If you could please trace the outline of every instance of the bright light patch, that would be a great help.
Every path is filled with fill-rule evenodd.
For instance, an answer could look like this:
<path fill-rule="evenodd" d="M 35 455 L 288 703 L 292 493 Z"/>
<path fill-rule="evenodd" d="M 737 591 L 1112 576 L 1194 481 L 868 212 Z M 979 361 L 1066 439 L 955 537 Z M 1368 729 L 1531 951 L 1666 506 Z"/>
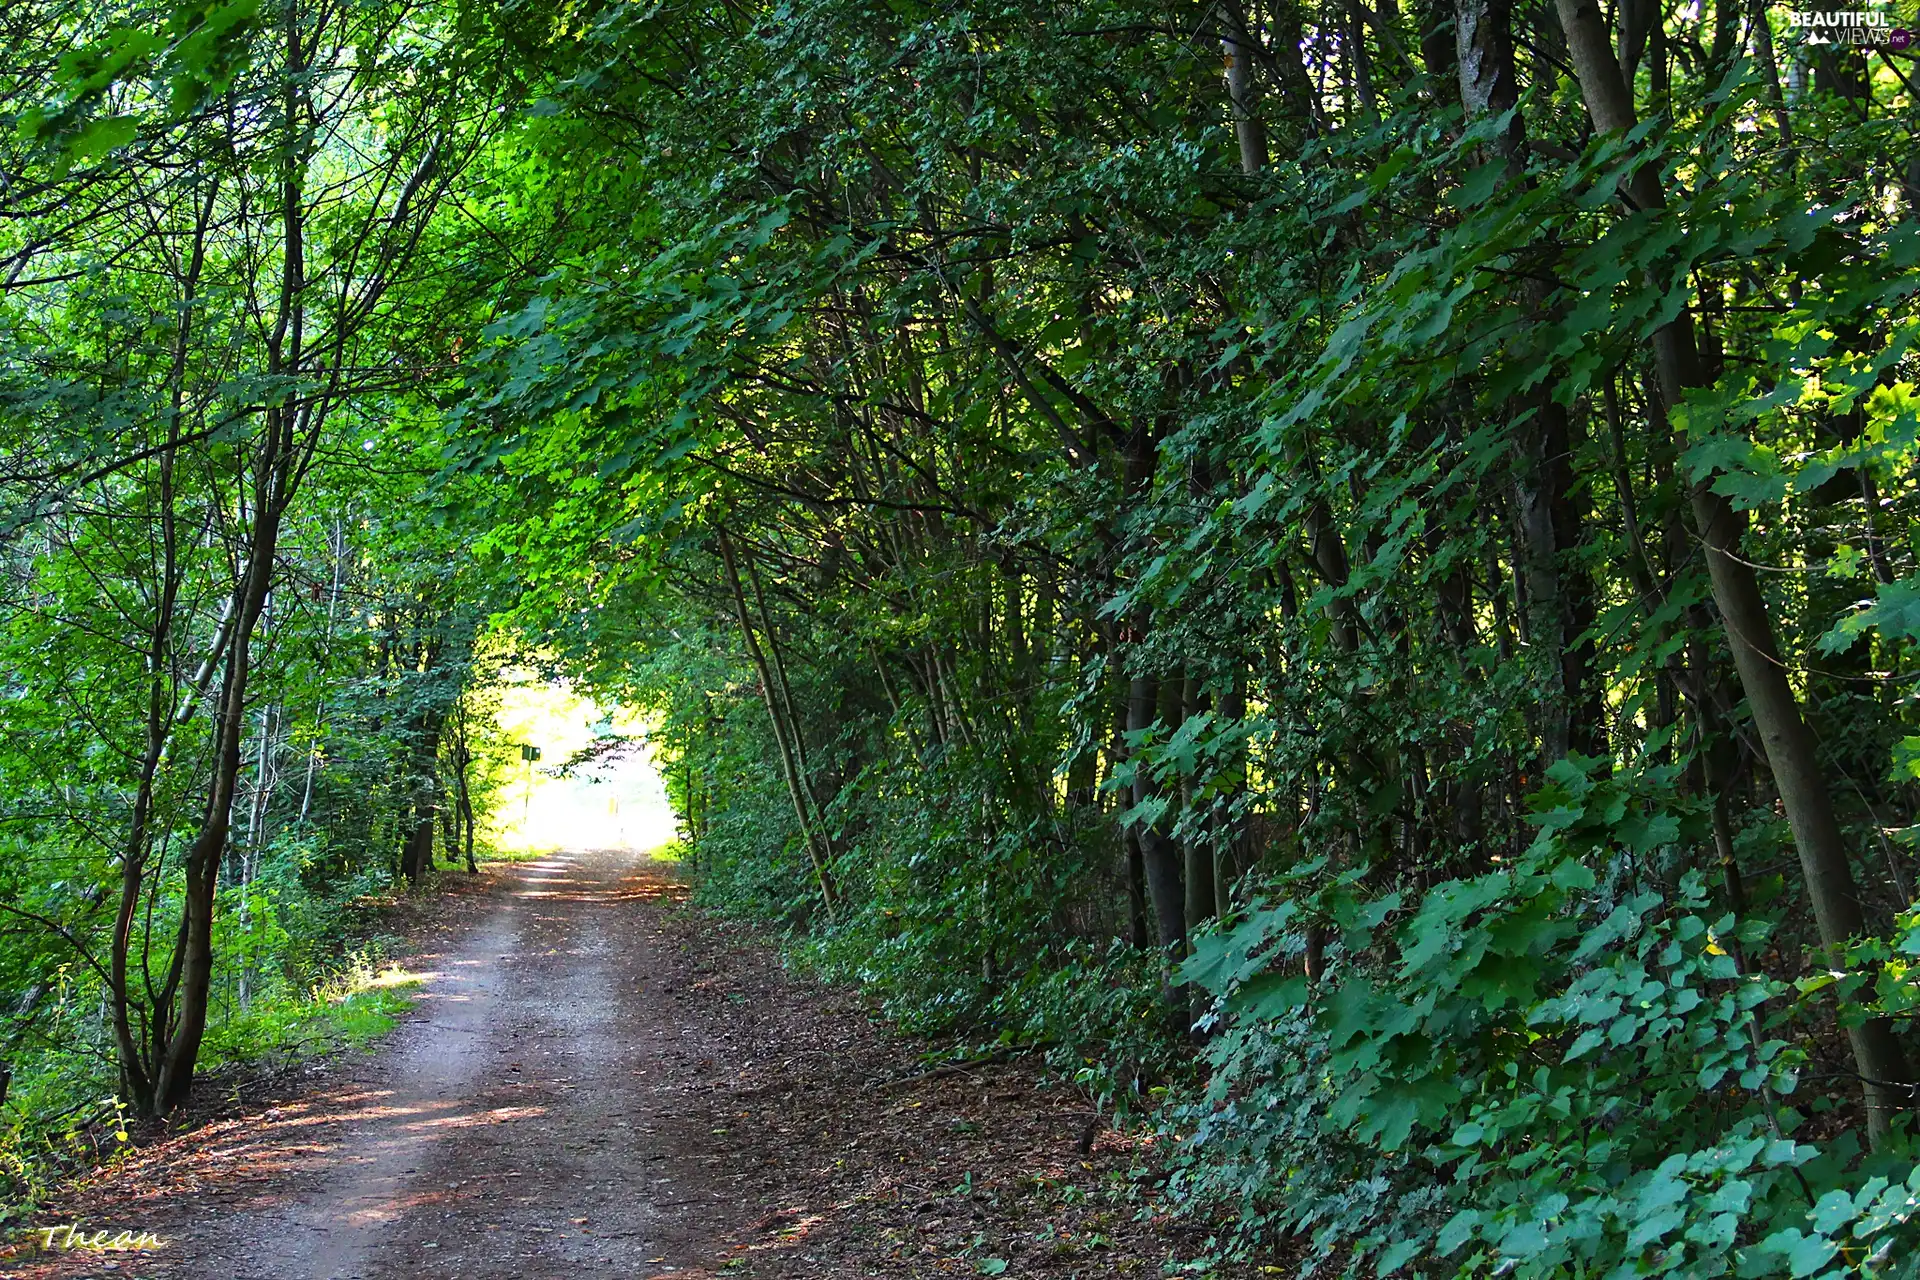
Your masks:
<path fill-rule="evenodd" d="M 496 719 L 501 736 L 511 745 L 495 810 L 482 836 L 502 852 L 520 853 L 566 849 L 609 848 L 645 851 L 673 840 L 676 823 L 645 737 L 645 722 L 628 710 L 603 708 L 562 682 L 541 682 L 528 673 L 509 673 Z M 575 754 L 616 737 L 634 738 L 560 777 L 561 770 Z M 520 759 L 519 745 L 539 748 L 540 758 L 531 763 Z"/>

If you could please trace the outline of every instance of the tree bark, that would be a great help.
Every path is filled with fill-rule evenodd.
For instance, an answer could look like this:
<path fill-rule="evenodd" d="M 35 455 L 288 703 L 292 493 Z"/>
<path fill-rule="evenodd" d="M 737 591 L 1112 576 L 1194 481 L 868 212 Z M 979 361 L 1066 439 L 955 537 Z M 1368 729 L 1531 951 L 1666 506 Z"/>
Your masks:
<path fill-rule="evenodd" d="M 233 625 L 214 734 L 213 771 L 201 824 L 185 858 L 182 916 L 169 988 L 178 981 L 178 1017 L 154 1083 L 157 1110 L 169 1112 L 187 1099 L 206 1027 L 213 965 L 212 932 L 218 871 L 229 836 L 241 755 L 252 636 L 270 590 L 282 518 L 302 472 L 294 453 L 302 425 L 314 427 L 313 411 L 290 399 L 265 408 L 261 444 L 254 458 L 252 524 L 242 574 L 233 598 Z M 270 379 L 298 376 L 303 363 L 305 266 L 303 193 L 306 137 L 298 123 L 307 62 L 296 10 L 289 5 L 282 22 L 285 57 L 282 97 L 285 131 L 279 158 L 279 217 L 283 237 L 279 299 L 273 329 L 267 340 L 267 373 Z"/>
<path fill-rule="evenodd" d="M 1143 865 L 1145 885 L 1155 921 L 1158 943 L 1169 955 L 1183 956 L 1186 942 L 1185 915 L 1180 851 L 1161 829 L 1158 822 L 1136 822 L 1134 826 Z M 1128 684 L 1128 727 L 1131 736 L 1152 728 L 1158 717 L 1159 681 L 1151 676 L 1135 676 Z M 1134 772 L 1131 794 L 1135 807 L 1154 799 L 1158 790 L 1143 766 Z"/>
<path fill-rule="evenodd" d="M 1594 618 L 1593 592 L 1586 573 L 1563 562 L 1578 543 L 1580 520 L 1573 501 L 1572 433 L 1566 409 L 1543 388 L 1528 395 L 1521 435 L 1513 489 L 1520 526 L 1529 641 L 1544 657 L 1549 690 L 1542 702 L 1539 726 L 1543 764 L 1558 760 L 1572 750 L 1594 752 L 1600 714 L 1600 692 L 1593 671 L 1593 642 L 1580 640 Z M 1507 182 L 1525 181 L 1526 128 L 1518 108 L 1518 84 L 1511 25 L 1511 0 L 1456 0 L 1460 94 L 1469 119 L 1512 113 L 1492 147 L 1507 164 Z M 1550 304 L 1545 286 L 1530 278 L 1523 288 L 1530 306 L 1543 313 Z"/>
<path fill-rule="evenodd" d="M 1189 938 L 1204 924 L 1214 917 L 1216 908 L 1216 843 L 1212 821 L 1206 821 L 1186 839 L 1184 847 L 1184 931 Z M 1185 678 L 1181 701 L 1181 724 L 1208 710 L 1208 702 L 1196 679 L 1190 675 Z M 1190 779 L 1182 785 L 1182 806 L 1191 818 L 1199 804 Z M 1190 819 L 1187 825 L 1191 831 L 1195 825 Z"/>
<path fill-rule="evenodd" d="M 150 854 L 156 781 L 176 724 L 178 689 L 168 678 L 180 581 L 174 477 L 185 399 L 185 376 L 200 277 L 204 268 L 206 240 L 219 184 L 209 181 L 205 207 L 197 206 L 194 232 L 183 276 L 178 321 L 169 374 L 170 402 L 164 447 L 157 459 L 157 497 L 161 525 L 159 587 L 146 654 L 148 679 L 145 741 L 126 838 L 122 846 L 120 895 L 110 950 L 109 999 L 124 1095 L 139 1113 L 151 1113 L 157 1104 L 151 1087 L 158 1063 L 149 1059 L 131 1021 L 134 997 L 129 985 L 132 942 Z M 150 1004 L 145 1013 L 150 1019 L 165 1016 Z M 143 981 L 151 982 L 143 966 Z"/>

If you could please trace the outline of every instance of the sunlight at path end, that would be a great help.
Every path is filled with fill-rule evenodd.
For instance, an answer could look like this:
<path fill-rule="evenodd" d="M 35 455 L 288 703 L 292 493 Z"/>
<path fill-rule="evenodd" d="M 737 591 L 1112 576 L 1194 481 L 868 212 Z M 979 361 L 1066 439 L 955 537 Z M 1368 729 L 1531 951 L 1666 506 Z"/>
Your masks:
<path fill-rule="evenodd" d="M 482 827 L 483 840 L 502 853 L 525 854 L 572 848 L 607 848 L 646 851 L 671 843 L 676 835 L 675 820 L 646 737 L 646 721 L 626 708 L 604 708 L 562 682 L 545 682 L 528 672 L 509 671 L 495 719 L 507 753 L 496 774 L 501 783 L 491 820 Z M 541 759 L 531 764 L 520 760 L 520 745 L 538 747 Z M 567 767 L 591 750 L 592 760 Z"/>

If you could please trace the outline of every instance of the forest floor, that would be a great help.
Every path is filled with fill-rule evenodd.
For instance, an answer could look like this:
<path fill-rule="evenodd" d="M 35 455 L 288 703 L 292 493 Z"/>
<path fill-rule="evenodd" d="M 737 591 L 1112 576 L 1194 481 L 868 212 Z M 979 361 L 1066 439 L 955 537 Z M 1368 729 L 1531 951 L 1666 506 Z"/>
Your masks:
<path fill-rule="evenodd" d="M 132 1277 L 148 1280 L 327 1280 L 690 1277 L 1152 1276 L 1202 1243 L 1189 1231 L 1140 1209 L 1153 1182 L 1151 1139 L 1106 1129 L 1072 1093 L 1044 1087 L 1034 1065 L 1016 1061 L 929 1070 L 926 1044 L 885 1030 L 851 993 L 788 974 L 765 942 L 688 909 L 671 866 L 604 850 L 488 868 L 415 920 L 411 966 L 426 977 L 414 1010 L 378 1049 L 223 1086 L 182 1131 L 157 1136 L 44 1211 L 37 1227 L 152 1234 L 164 1245 L 144 1253 L 41 1246 L 44 1235 L 0 1262 L 6 1280 Z"/>

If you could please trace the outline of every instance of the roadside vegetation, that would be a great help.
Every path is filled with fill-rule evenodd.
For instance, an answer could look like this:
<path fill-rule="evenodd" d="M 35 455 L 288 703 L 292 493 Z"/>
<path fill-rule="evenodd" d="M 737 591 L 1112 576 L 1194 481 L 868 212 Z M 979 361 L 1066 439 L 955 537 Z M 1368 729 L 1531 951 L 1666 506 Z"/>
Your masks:
<path fill-rule="evenodd" d="M 350 903 L 471 863 L 490 815 L 512 812 L 525 744 L 495 727 L 512 668 L 644 717 L 540 765 L 563 775 L 634 748 L 644 735 L 677 814 L 699 902 L 782 931 L 806 964 L 861 985 L 905 1027 L 1039 1056 L 1115 1123 L 1158 1126 L 1175 1154 L 1158 1195 L 1202 1227 L 1195 1267 L 1285 1254 L 1329 1275 L 1913 1275 L 1920 1259 L 1920 65 L 1892 9 L 1858 43 L 1748 0 L 991 0 L 958 4 L 27 0 L 0 15 L 0 1003 L 10 1115 L 55 1136 L 177 1112 L 212 1062 L 309 1035 L 315 1001 L 339 993 Z M 376 1027 L 388 995 L 325 1004 L 330 1027 Z"/>

